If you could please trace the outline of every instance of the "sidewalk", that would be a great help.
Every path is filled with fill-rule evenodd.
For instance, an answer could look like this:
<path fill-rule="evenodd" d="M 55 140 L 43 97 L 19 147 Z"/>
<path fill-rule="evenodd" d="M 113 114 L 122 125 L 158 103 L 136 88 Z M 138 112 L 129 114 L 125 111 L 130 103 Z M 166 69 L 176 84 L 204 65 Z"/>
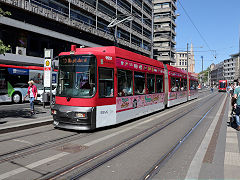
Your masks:
<path fill-rule="evenodd" d="M 227 126 L 226 135 L 225 155 L 224 162 L 224 174 L 225 178 L 232 179 L 240 179 L 240 171 L 239 173 L 240 165 L 240 132 L 230 126 Z M 231 105 L 230 100 L 229 102 L 228 121 L 230 121 L 231 115 Z"/>
<path fill-rule="evenodd" d="M 22 104 L 20 105 L 15 105 L 15 108 L 10 106 L 2 106 L 0 112 L 0 134 L 7 133 L 20 130 L 36 127 L 42 126 L 53 123 L 52 117 L 50 113 L 50 109 L 48 105 L 45 109 L 41 106 L 35 106 L 35 110 L 36 114 L 32 115 L 31 116 L 29 105 L 27 104 Z"/>

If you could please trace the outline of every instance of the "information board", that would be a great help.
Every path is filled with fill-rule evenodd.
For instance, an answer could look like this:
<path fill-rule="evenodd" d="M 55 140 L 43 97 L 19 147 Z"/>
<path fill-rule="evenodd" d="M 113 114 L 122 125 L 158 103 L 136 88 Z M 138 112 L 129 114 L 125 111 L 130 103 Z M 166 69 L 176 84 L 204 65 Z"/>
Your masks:
<path fill-rule="evenodd" d="M 51 70 L 51 59 L 45 59 L 44 64 L 44 87 L 50 87 L 51 85 L 51 73 L 52 75 Z"/>

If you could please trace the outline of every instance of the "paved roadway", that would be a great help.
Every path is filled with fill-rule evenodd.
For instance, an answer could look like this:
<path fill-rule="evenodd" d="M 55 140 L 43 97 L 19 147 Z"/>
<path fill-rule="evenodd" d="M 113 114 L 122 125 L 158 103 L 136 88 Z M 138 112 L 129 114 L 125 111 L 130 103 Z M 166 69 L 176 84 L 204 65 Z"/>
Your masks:
<path fill-rule="evenodd" d="M 240 156 L 239 152 L 240 146 L 240 133 L 233 128 L 228 126 L 230 102 L 226 94 L 217 92 L 211 93 L 208 91 L 200 94 L 198 99 L 138 119 L 134 121 L 110 128 L 105 128 L 97 130 L 93 132 L 84 132 L 66 131 L 55 129 L 50 125 L 16 131 L 8 133 L 0 134 L 0 179 L 79 179 L 77 178 L 102 180 L 111 179 L 115 180 L 134 179 L 142 179 L 150 177 L 153 179 L 240 179 Z M 40 118 L 50 119 L 49 110 L 45 110 L 38 105 L 38 114 L 33 117 L 28 116 L 28 104 L 21 105 L 0 105 L 0 122 L 8 121 L 5 124 L 12 122 L 16 123 L 16 119 L 23 121 L 32 119 L 36 120 Z M 179 146 L 164 160 L 163 156 L 167 154 L 179 140 L 182 140 Z M 201 120 L 198 125 L 184 141 L 182 139 L 199 120 Z M 21 107 L 25 113 L 25 116 L 19 115 Z M 148 176 L 151 169 L 156 169 L 152 175 Z"/>

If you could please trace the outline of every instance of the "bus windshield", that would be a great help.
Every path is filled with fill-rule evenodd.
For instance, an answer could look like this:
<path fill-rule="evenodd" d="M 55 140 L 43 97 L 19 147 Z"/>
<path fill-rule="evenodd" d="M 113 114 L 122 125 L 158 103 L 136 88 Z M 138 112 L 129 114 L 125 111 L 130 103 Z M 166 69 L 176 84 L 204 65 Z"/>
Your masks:
<path fill-rule="evenodd" d="M 59 57 L 59 69 L 58 74 L 59 72 L 58 79 L 57 94 L 58 96 L 71 97 L 91 97 L 95 94 L 96 90 L 96 57 L 92 55 L 71 55 L 69 56 L 63 56 Z"/>

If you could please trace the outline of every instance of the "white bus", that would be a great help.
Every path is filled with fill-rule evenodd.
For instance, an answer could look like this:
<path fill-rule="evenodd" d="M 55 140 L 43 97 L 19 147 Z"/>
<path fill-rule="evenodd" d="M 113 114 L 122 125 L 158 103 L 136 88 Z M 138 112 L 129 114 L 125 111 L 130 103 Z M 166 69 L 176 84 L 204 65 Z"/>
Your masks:
<path fill-rule="evenodd" d="M 39 91 L 40 92 L 42 92 L 43 86 L 43 78 L 44 74 L 43 67 L 31 66 L 20 66 L 10 65 L 0 64 L 0 103 L 5 102 L 22 103 L 23 99 L 27 92 L 28 88 L 28 82 L 29 80 L 33 80 Z M 53 72 L 52 80 L 53 84 L 57 84 L 57 72 Z M 39 98 L 40 96 L 41 98 L 41 94 L 38 95 L 38 100 L 41 101 Z"/>

